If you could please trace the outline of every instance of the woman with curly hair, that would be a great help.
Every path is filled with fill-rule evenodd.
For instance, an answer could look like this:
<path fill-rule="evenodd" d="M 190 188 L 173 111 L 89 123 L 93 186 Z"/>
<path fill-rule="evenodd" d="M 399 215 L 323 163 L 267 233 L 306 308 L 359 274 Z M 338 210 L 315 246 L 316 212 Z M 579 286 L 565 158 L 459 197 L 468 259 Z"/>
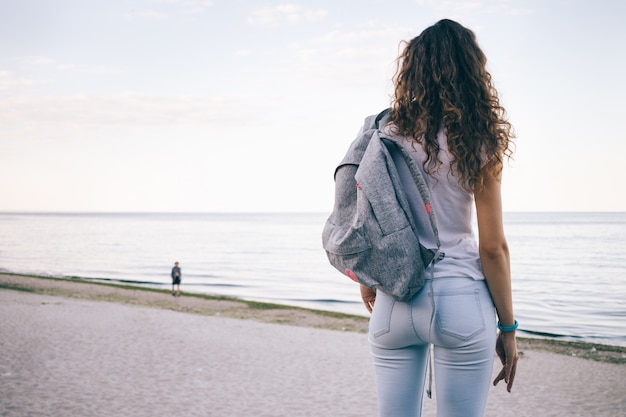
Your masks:
<path fill-rule="evenodd" d="M 430 191 L 444 258 L 428 267 L 426 284 L 409 302 L 400 302 L 383 292 L 361 285 L 361 294 L 366 307 L 371 312 L 369 339 L 375 368 L 380 417 L 421 416 L 423 393 L 427 378 L 431 343 L 433 352 L 438 416 L 484 416 L 494 359 L 494 348 L 503 365 L 493 384 L 505 380 L 509 392 L 513 384 L 518 357 L 515 331 L 517 327 L 512 304 L 509 252 L 503 229 L 501 198 L 501 174 L 504 161 L 511 156 L 513 134 L 486 68 L 486 57 L 477 44 L 473 32 L 452 20 L 441 20 L 408 43 L 400 57 L 395 82 L 395 96 L 391 111 L 391 121 L 380 129 L 383 134 L 405 148 L 421 170 Z M 424 208 L 420 195 L 404 186 L 420 240 L 432 248 L 434 238 Z M 413 182 L 409 172 L 398 167 L 402 184 Z M 472 213 L 475 206 L 478 226 L 478 243 L 472 229 Z"/>

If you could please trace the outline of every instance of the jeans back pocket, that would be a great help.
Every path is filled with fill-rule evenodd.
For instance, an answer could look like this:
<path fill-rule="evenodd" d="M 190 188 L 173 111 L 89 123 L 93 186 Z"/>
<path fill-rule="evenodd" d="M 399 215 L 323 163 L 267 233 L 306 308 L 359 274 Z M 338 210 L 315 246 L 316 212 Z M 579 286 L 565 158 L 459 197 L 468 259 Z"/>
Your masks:
<path fill-rule="evenodd" d="M 466 341 L 480 333 L 486 328 L 480 300 L 480 290 L 476 288 L 474 289 L 463 289 L 438 292 L 434 292 L 436 307 L 436 322 L 440 332 L 461 340 Z"/>
<path fill-rule="evenodd" d="M 391 317 L 395 303 L 395 299 L 381 291 L 378 291 L 373 312 L 370 319 L 369 328 L 370 335 L 375 338 L 379 337 L 387 333 L 389 333 L 391 324 Z"/>

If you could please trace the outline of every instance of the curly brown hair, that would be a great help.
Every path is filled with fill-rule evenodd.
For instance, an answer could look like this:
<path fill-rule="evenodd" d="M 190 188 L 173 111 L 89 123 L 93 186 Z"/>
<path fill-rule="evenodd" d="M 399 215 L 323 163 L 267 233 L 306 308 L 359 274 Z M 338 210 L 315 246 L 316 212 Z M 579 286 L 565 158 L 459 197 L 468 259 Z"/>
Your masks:
<path fill-rule="evenodd" d="M 488 177 L 500 178 L 505 157 L 511 158 L 514 133 L 511 125 L 506 119 L 506 112 L 500 104 L 497 92 L 492 84 L 492 77 L 486 69 L 486 57 L 478 45 L 473 32 L 452 20 L 444 19 L 431 26 L 409 42 L 398 59 L 398 70 L 395 77 L 395 96 L 392 106 L 392 119 L 398 134 L 410 137 L 423 146 L 427 155 L 423 169 L 432 174 L 440 165 L 437 134 L 442 125 L 445 129 L 449 150 L 452 156 L 451 172 L 458 174 L 460 185 L 469 191 L 479 191 Z"/>

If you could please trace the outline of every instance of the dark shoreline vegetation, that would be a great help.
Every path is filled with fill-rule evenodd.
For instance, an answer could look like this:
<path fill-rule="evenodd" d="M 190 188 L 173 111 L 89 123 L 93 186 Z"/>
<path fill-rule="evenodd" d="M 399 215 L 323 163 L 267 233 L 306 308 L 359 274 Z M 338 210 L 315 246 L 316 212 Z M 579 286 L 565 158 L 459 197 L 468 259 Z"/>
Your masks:
<path fill-rule="evenodd" d="M 51 277 L 6 273 L 0 273 L 0 290 L 21 291 L 45 295 L 74 298 L 93 301 L 104 301 L 166 309 L 174 311 L 203 315 L 255 320 L 264 322 L 334 330 L 367 333 L 368 317 L 341 313 L 246 300 L 231 297 L 191 293 L 183 293 L 183 297 L 172 297 L 169 290 L 149 288 L 112 282 L 105 282 L 77 277 Z M 567 341 L 543 338 L 534 338 L 518 337 L 519 349 L 522 357 L 525 349 L 540 350 L 602 362 L 620 364 L 626 364 L 626 347 L 583 342 Z"/>

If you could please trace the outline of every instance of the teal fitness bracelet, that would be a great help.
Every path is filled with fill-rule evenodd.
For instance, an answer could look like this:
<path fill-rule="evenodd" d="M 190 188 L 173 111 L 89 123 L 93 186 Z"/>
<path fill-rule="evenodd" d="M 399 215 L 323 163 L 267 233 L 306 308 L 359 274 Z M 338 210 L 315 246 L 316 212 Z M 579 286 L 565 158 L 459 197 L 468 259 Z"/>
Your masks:
<path fill-rule="evenodd" d="M 516 320 L 514 320 L 514 325 L 510 326 L 502 326 L 499 320 L 497 326 L 501 332 L 511 332 L 515 331 L 518 327 L 518 321 Z"/>

